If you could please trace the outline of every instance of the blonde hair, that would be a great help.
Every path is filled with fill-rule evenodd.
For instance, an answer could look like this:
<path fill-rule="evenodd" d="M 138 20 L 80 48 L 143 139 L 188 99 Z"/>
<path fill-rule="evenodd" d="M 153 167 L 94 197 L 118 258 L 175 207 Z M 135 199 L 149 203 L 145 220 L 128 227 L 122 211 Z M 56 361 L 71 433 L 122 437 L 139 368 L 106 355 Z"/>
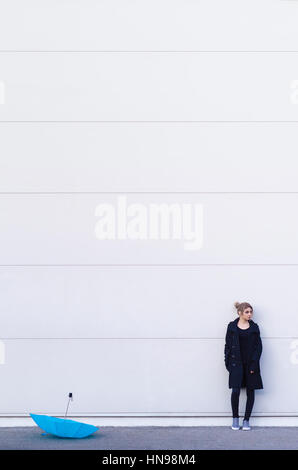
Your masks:
<path fill-rule="evenodd" d="M 238 314 L 239 310 L 242 314 L 243 312 L 246 308 L 251 308 L 253 311 L 253 307 L 247 302 L 243 302 L 239 303 L 240 302 L 235 302 L 234 305 L 237 311 Z"/>

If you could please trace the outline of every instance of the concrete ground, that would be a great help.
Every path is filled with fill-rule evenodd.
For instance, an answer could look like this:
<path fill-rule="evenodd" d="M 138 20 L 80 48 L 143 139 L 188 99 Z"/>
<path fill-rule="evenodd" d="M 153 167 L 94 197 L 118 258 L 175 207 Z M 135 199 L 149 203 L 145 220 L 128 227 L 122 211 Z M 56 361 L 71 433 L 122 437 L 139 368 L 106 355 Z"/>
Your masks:
<path fill-rule="evenodd" d="M 156 450 L 160 449 L 167 450 L 210 450 L 217 449 L 221 450 L 236 449 L 279 449 L 283 450 L 298 449 L 298 427 L 255 427 L 250 431 L 234 431 L 227 427 L 208 427 L 204 426 L 198 427 L 163 427 L 154 426 L 142 427 L 116 427 L 110 426 L 102 427 L 90 437 L 82 439 L 62 439 L 49 434 L 43 435 L 41 430 L 37 426 L 33 427 L 0 427 L 0 450 L 15 450 L 38 450 L 84 449 L 121 450 Z"/>

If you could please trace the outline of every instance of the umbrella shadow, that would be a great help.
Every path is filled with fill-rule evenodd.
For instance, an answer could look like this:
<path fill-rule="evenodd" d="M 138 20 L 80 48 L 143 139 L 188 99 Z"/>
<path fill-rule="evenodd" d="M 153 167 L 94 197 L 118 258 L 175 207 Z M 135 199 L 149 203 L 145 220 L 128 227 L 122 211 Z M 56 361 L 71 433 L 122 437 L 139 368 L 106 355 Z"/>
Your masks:
<path fill-rule="evenodd" d="M 102 438 L 102 435 L 98 434 L 92 434 L 92 435 L 80 438 L 66 437 L 57 436 L 49 433 L 42 433 L 38 435 L 44 439 L 54 441 L 58 440 L 59 441 L 75 442 L 78 441 L 89 441 L 96 440 Z"/>

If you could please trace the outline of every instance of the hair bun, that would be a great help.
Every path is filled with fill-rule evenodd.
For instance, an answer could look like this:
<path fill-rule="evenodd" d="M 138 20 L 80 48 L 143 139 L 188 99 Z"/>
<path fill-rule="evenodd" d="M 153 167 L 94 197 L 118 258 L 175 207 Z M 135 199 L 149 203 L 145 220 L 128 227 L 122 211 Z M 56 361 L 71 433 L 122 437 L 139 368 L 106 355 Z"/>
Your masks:
<path fill-rule="evenodd" d="M 236 308 L 238 315 L 240 310 L 240 312 L 244 312 L 245 309 L 250 308 L 252 311 L 253 309 L 253 308 L 250 303 L 246 302 L 240 302 L 242 303 L 236 302 L 234 302 L 234 307 Z"/>

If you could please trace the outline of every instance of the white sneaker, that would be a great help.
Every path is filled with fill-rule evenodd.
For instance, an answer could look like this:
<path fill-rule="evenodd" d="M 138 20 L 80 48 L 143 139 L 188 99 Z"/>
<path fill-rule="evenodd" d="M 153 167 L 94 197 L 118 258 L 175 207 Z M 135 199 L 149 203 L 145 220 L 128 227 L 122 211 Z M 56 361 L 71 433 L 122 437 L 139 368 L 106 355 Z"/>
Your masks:
<path fill-rule="evenodd" d="M 243 423 L 242 430 L 246 431 L 251 430 L 251 427 L 249 425 L 249 421 L 247 420 L 243 420 Z"/>
<path fill-rule="evenodd" d="M 233 420 L 231 428 L 233 430 L 238 430 L 240 429 L 239 422 L 239 418 L 233 418 Z"/>

